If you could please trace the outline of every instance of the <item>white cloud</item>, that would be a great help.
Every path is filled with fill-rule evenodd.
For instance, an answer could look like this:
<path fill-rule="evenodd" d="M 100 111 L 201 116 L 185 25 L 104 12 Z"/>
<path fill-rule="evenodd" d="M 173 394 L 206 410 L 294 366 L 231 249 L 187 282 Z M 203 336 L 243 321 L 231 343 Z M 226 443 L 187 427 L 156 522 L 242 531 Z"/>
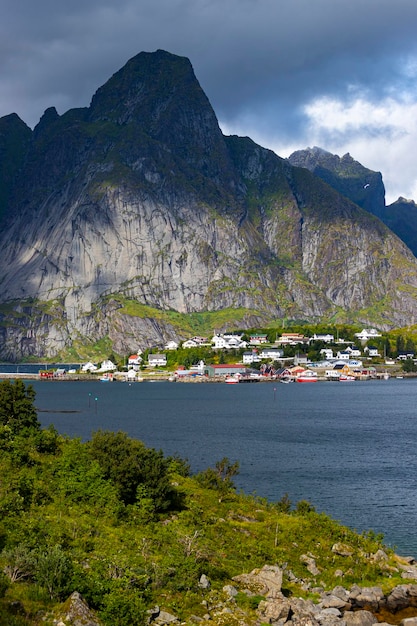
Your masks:
<path fill-rule="evenodd" d="M 370 169 L 381 171 L 387 193 L 387 204 L 401 196 L 417 198 L 417 174 L 414 161 L 415 147 L 417 143 L 417 99 L 413 100 L 409 94 L 404 94 L 399 100 L 390 97 L 375 103 L 368 100 L 363 97 L 359 97 L 347 103 L 337 99 L 319 98 L 305 106 L 304 110 L 308 120 L 307 132 L 310 144 L 318 145 L 337 154 L 349 152 L 357 160 Z"/>
<path fill-rule="evenodd" d="M 318 146 L 340 156 L 349 152 L 353 158 L 369 169 L 381 172 L 386 190 L 386 203 L 391 203 L 401 196 L 417 201 L 417 170 L 414 158 L 417 142 L 417 97 L 409 93 L 404 93 L 396 98 L 392 96 L 382 99 L 376 103 L 367 98 L 367 94 L 362 92 L 352 96 L 353 88 L 349 95 L 349 101 L 341 98 L 317 97 L 304 106 L 305 125 L 301 136 L 296 139 L 280 141 L 278 136 L 273 136 L 255 119 L 249 117 L 243 118 L 233 125 L 221 123 L 222 130 L 227 134 L 248 135 L 262 146 L 272 149 L 281 157 L 286 157 L 296 150 L 314 146 Z"/>

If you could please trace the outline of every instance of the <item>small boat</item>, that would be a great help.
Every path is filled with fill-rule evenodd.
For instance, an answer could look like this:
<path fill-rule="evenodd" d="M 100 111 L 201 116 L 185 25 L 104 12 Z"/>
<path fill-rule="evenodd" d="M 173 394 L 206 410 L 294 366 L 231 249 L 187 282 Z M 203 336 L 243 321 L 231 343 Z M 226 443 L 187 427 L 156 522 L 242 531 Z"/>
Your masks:
<path fill-rule="evenodd" d="M 351 382 L 356 380 L 355 376 L 351 375 L 342 374 L 339 378 L 339 381 L 342 382 Z"/>
<path fill-rule="evenodd" d="M 309 370 L 307 370 L 297 375 L 296 380 L 296 382 L 302 383 L 306 383 L 317 382 L 318 378 L 317 377 L 317 373 Z"/>
<path fill-rule="evenodd" d="M 280 379 L 280 382 L 286 384 L 293 382 L 291 378 L 285 377 L 284 377 Z"/>
<path fill-rule="evenodd" d="M 113 382 L 113 374 L 109 373 L 108 374 L 104 374 L 99 378 L 100 382 Z"/>
<path fill-rule="evenodd" d="M 239 382 L 239 377 L 235 375 L 230 375 L 225 378 L 225 383 L 228 384 L 238 384 Z"/>

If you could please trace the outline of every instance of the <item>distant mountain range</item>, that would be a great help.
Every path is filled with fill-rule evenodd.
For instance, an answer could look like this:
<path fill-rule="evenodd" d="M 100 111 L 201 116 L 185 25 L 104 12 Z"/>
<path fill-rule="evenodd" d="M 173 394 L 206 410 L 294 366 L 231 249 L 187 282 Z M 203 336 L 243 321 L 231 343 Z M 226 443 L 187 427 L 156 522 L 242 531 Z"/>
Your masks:
<path fill-rule="evenodd" d="M 15 113 L 0 119 L 0 200 L 1 228 L 0 359 L 17 359 L 30 356 L 84 357 L 113 351 L 123 354 L 206 330 L 259 327 L 286 319 L 356 322 L 387 328 L 413 323 L 417 306 L 417 260 L 405 242 L 411 231 L 405 227 L 402 242 L 399 238 L 402 206 L 385 207 L 382 177 L 345 156 L 340 158 L 316 149 L 296 153 L 286 160 L 246 138 L 223 135 L 209 101 L 199 85 L 189 60 L 160 50 L 135 56 L 96 92 L 89 107 L 71 110 L 60 117 L 54 108 L 48 109 L 32 132 Z M 406 243 L 415 251 L 413 240 Z"/>
<path fill-rule="evenodd" d="M 385 190 L 381 174 L 368 169 L 352 158 L 349 153 L 341 157 L 332 154 L 318 147 L 295 151 L 288 159 L 291 164 L 298 167 L 305 167 L 332 187 L 364 209 L 380 218 L 412 251 L 417 257 L 417 207 L 414 201 L 400 197 L 396 202 L 386 206 L 385 201 Z"/>

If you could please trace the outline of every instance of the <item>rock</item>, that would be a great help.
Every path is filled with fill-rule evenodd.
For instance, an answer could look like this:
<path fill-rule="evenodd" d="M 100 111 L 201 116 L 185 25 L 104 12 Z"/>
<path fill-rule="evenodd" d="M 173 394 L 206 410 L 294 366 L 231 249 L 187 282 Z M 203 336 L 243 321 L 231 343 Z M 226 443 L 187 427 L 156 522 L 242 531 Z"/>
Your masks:
<path fill-rule="evenodd" d="M 400 585 L 396 586 L 386 598 L 386 607 L 390 612 L 394 613 L 410 606 L 417 606 L 417 585 Z"/>
<path fill-rule="evenodd" d="M 67 626 L 69 625 L 74 626 L 101 626 L 101 623 L 82 597 L 80 593 L 74 591 L 64 605 L 65 614 L 61 620 Z"/>
<path fill-rule="evenodd" d="M 388 556 L 384 550 L 380 549 L 373 555 L 370 556 L 371 560 L 377 562 L 388 561 Z"/>
<path fill-rule="evenodd" d="M 380 587 L 365 587 L 361 588 L 357 586 L 353 586 L 349 596 L 349 600 L 354 607 L 377 611 L 381 604 L 385 604 L 385 599 L 383 591 Z"/>
<path fill-rule="evenodd" d="M 169 624 L 178 624 L 179 622 L 178 618 L 175 616 L 169 613 L 164 611 L 160 611 L 153 623 L 156 624 L 160 625 Z"/>
<path fill-rule="evenodd" d="M 300 556 L 300 561 L 306 565 L 307 569 L 313 576 L 317 576 L 321 573 L 316 564 L 316 562 L 314 558 L 310 556 L 304 554 Z"/>
<path fill-rule="evenodd" d="M 268 598 L 280 597 L 281 595 L 282 578 L 283 574 L 282 570 L 277 566 L 264 565 L 261 569 L 255 569 L 248 574 L 244 574 L 233 577 L 233 580 L 249 588 L 250 591 L 255 592 Z"/>
<path fill-rule="evenodd" d="M 209 589 L 210 587 L 210 582 L 208 578 L 205 574 L 202 574 L 199 581 L 198 586 L 202 589 Z"/>
<path fill-rule="evenodd" d="M 347 606 L 350 607 L 350 604 L 346 601 L 337 596 L 332 594 L 327 595 L 323 596 L 318 606 L 324 609 L 328 609 L 332 608 L 339 609 L 345 609 Z"/>
<path fill-rule="evenodd" d="M 223 592 L 230 598 L 234 598 L 238 593 L 237 589 L 234 586 L 230 585 L 225 585 L 223 588 Z"/>
<path fill-rule="evenodd" d="M 417 567 L 415 566 L 412 566 L 405 568 L 401 575 L 402 578 L 405 579 L 417 580 Z"/>
<path fill-rule="evenodd" d="M 349 592 L 343 587 L 339 585 L 334 588 L 331 593 L 339 598 L 347 602 L 349 601 Z"/>
<path fill-rule="evenodd" d="M 346 544 L 339 542 L 333 545 L 331 551 L 335 554 L 342 556 L 348 557 L 353 555 L 354 551 L 352 547 Z"/>
<path fill-rule="evenodd" d="M 287 621 L 290 613 L 291 605 L 289 601 L 283 597 L 280 599 L 275 599 L 272 601 L 261 601 L 258 606 L 257 613 L 262 621 L 271 624 L 275 624 L 282 620 L 282 624 Z"/>
<path fill-rule="evenodd" d="M 400 621 L 401 626 L 417 626 L 417 617 L 409 617 L 411 618 L 406 618 Z"/>
<path fill-rule="evenodd" d="M 319 624 L 318 616 L 320 612 L 317 606 L 312 601 L 299 598 L 294 598 L 291 602 L 291 610 L 292 614 L 289 624 L 293 624 L 299 626 L 315 626 Z M 331 619 L 337 619 L 333 617 Z"/>
<path fill-rule="evenodd" d="M 365 610 L 360 610 L 352 612 L 350 611 L 344 613 L 343 618 L 346 623 L 346 626 L 371 626 L 378 621 L 376 617 L 370 612 Z"/>

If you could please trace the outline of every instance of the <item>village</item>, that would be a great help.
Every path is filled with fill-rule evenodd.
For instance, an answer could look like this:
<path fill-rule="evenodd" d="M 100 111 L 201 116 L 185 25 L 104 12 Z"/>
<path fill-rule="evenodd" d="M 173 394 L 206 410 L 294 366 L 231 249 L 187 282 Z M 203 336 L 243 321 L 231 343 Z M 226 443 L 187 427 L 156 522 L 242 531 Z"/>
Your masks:
<path fill-rule="evenodd" d="M 414 363 L 414 350 L 402 351 L 394 358 L 388 358 L 371 342 L 383 337 L 374 327 L 355 333 L 354 341 L 336 337 L 329 333 L 323 334 L 315 333 L 308 337 L 298 332 L 284 332 L 271 344 L 267 334 L 255 333 L 247 335 L 233 333 L 215 334 L 210 338 L 195 336 L 180 343 L 169 340 L 162 351 L 145 353 L 140 350 L 128 357 L 123 368 L 118 367 L 112 360 L 106 359 L 99 364 L 88 362 L 82 365 L 79 372 L 61 370 L 53 375 L 59 377 L 78 373 L 97 377 L 103 382 L 122 380 L 130 382 L 141 382 L 145 380 L 163 380 L 189 382 L 213 381 L 238 382 L 252 382 L 276 380 L 284 382 L 314 382 L 321 380 L 344 382 L 377 378 L 401 377 L 402 365 L 405 361 Z M 203 349 L 217 355 L 216 359 L 200 359 L 188 366 L 180 365 L 173 369 L 169 365 L 169 355 L 176 351 Z M 322 346 L 318 352 L 319 360 L 311 360 L 308 355 L 312 346 Z"/>

